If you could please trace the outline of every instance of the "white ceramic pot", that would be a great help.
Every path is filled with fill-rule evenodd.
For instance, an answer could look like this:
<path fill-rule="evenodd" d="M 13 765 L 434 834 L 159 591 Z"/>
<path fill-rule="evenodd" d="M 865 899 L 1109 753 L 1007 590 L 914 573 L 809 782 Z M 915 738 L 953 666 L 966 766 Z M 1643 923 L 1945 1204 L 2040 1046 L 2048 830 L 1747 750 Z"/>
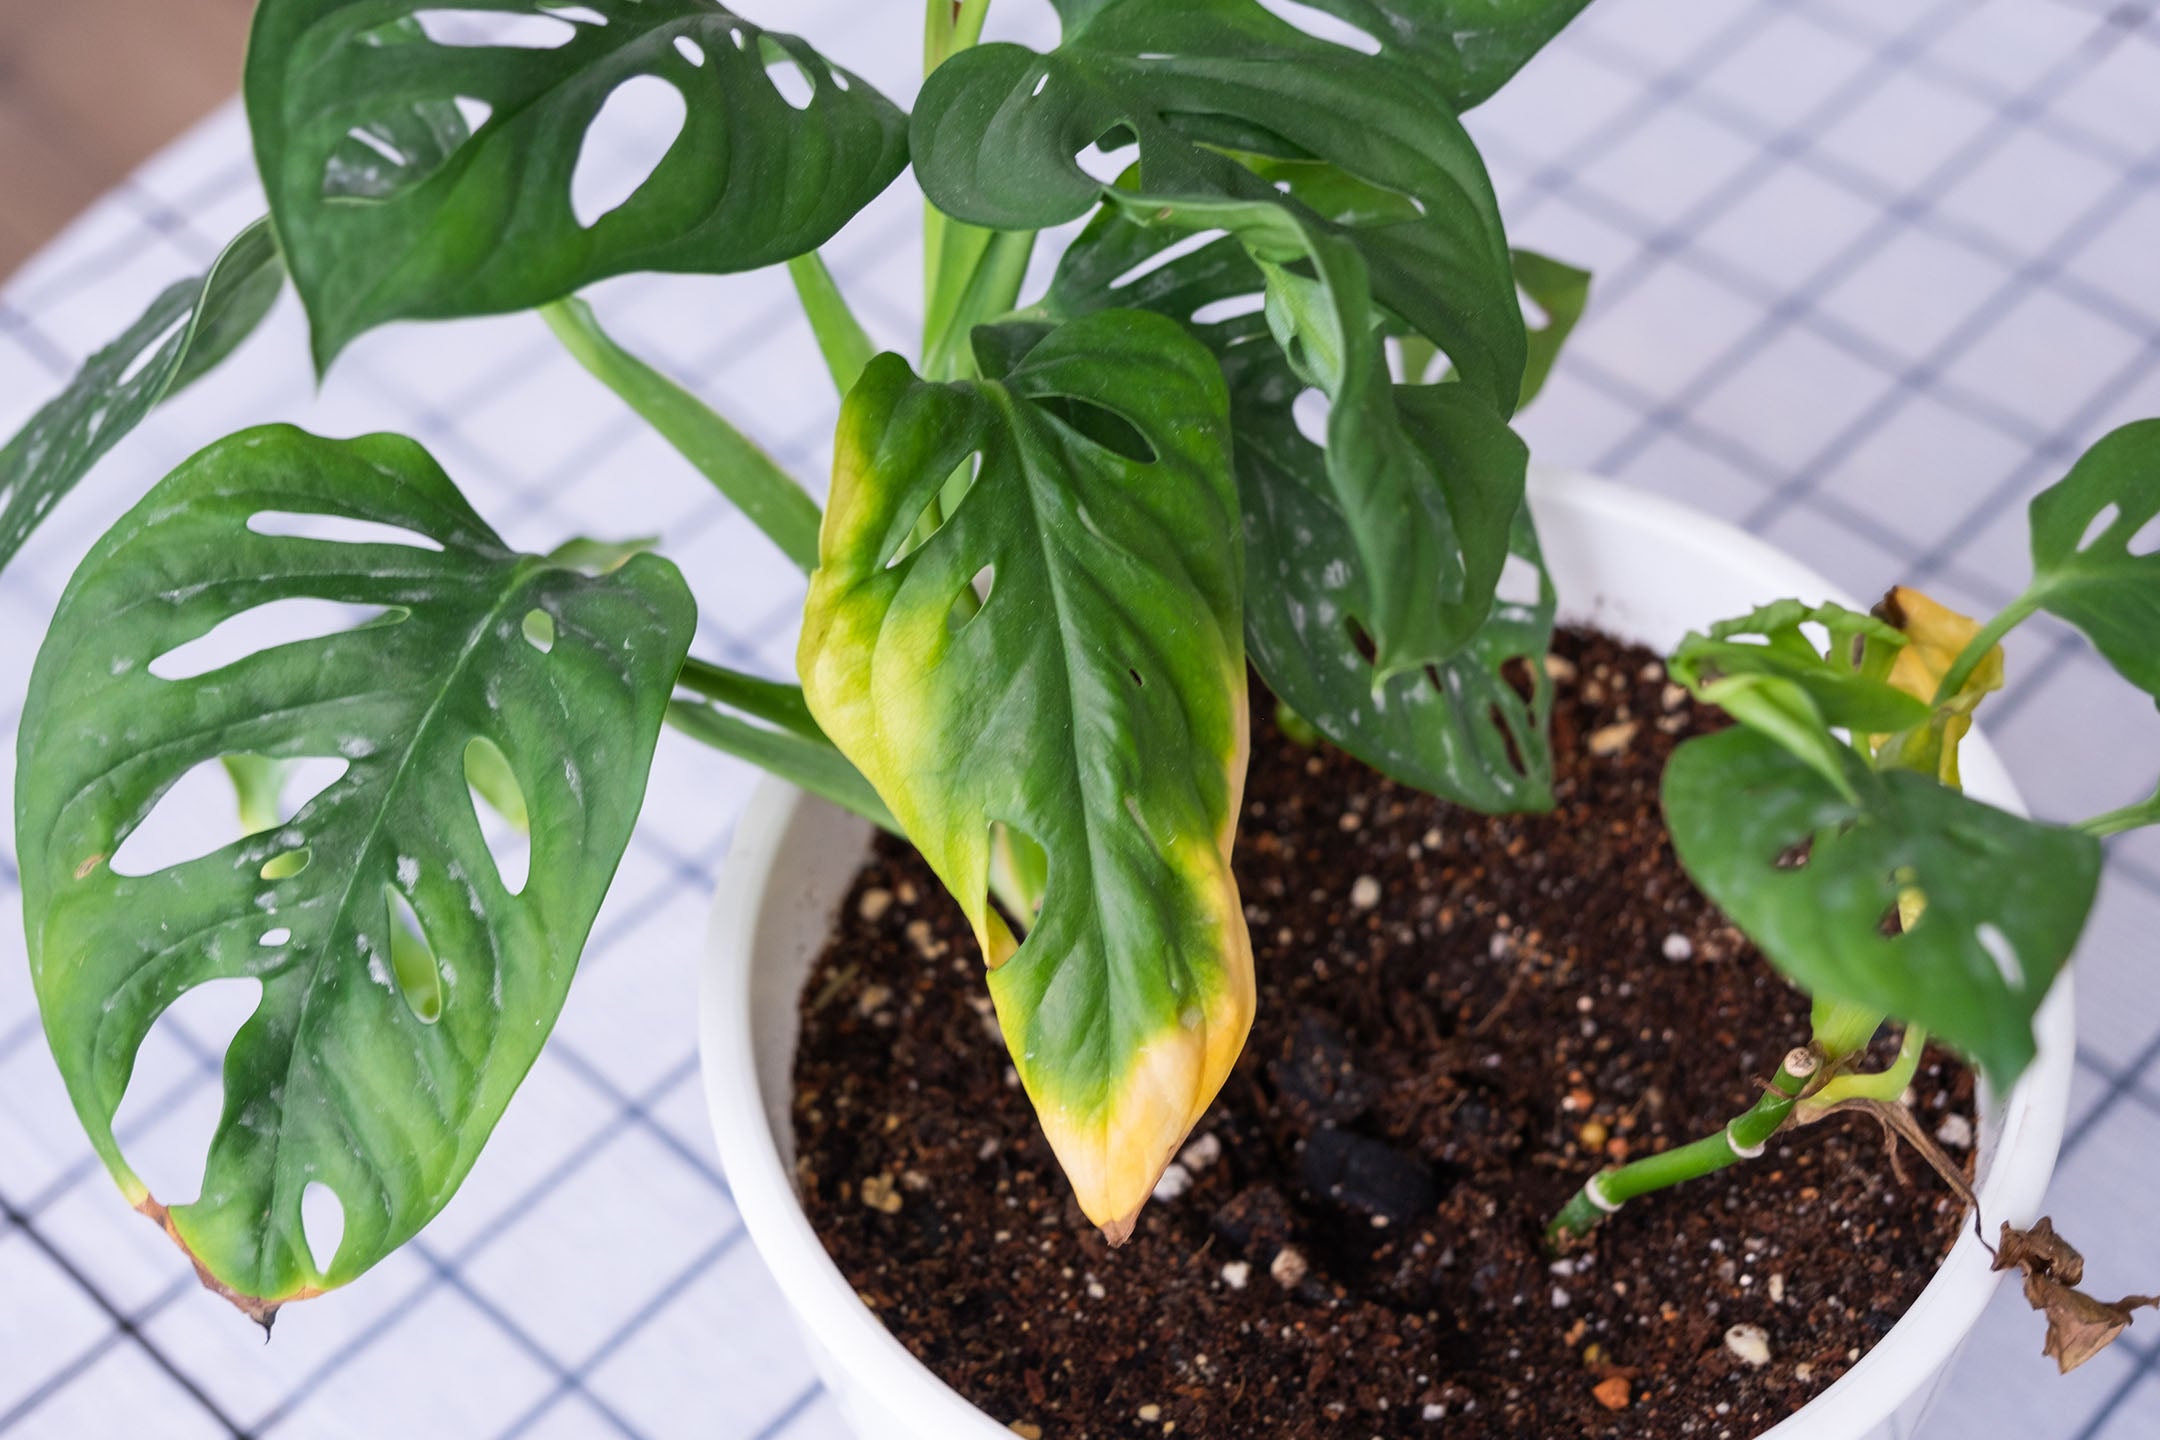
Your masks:
<path fill-rule="evenodd" d="M 701 1043 L 710 1112 L 723 1164 L 751 1235 L 799 1319 L 821 1374 L 863 1440 L 1010 1440 L 1010 1431 L 965 1401 L 913 1357 L 863 1304 L 819 1242 L 794 1193 L 790 1104 L 800 990 L 867 850 L 867 823 L 770 780 L 757 792 L 742 819 L 716 898 L 702 992 Z M 1588 623 L 1663 652 L 1688 630 L 1781 596 L 1845 600 L 1823 579 L 1756 538 L 1682 507 L 1585 476 L 1545 473 L 1532 478 L 1531 500 L 1566 622 Z M 1913 1433 L 1937 1386 L 1996 1287 L 1989 1257 L 1968 1225 L 1947 1260 L 1904 1318 L 1838 1382 L 1760 1440 L 1904 1440 Z M 2073 1015 L 2067 975 L 2039 1014 L 2039 1059 L 2006 1101 L 1983 1094 L 1979 1196 L 1987 1222 L 2029 1223 L 2036 1215 L 2062 1139 L 2073 1058 Z M 1975 734 L 1961 754 L 1970 793 L 2022 813 L 2021 800 L 1995 753 Z"/>

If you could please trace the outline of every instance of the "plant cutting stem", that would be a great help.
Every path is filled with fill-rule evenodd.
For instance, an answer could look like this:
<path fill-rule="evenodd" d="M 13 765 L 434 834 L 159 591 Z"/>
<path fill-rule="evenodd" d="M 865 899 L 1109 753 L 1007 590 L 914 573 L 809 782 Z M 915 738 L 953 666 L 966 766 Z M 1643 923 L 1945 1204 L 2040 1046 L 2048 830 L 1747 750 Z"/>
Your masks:
<path fill-rule="evenodd" d="M 1872 1100 L 1887 1104 L 1898 1104 L 1916 1075 L 1928 1038 L 1926 1028 L 1916 1025 L 1908 1025 L 1902 1038 L 1899 1055 L 1889 1067 L 1880 1072 L 1839 1074 L 1827 1081 L 1805 1100 L 1800 1108 L 1800 1119 L 1805 1119 L 1843 1101 L 1854 1100 Z"/>
<path fill-rule="evenodd" d="M 836 389 L 844 398 L 879 349 L 855 316 L 817 251 L 787 261 L 790 277 Z"/>
<path fill-rule="evenodd" d="M 2160 824 L 2160 792 L 2152 798 L 2077 822 L 2076 828 L 2099 839 L 2146 825 Z"/>
<path fill-rule="evenodd" d="M 1582 1238 L 1630 1199 L 1717 1172 L 1741 1161 L 1758 1157 L 1771 1137 L 1788 1122 L 1798 1100 L 1823 1063 L 1812 1048 L 1791 1050 L 1759 1100 L 1717 1133 L 1672 1150 L 1600 1172 L 1583 1186 L 1546 1228 L 1547 1245 L 1557 1249 Z"/>

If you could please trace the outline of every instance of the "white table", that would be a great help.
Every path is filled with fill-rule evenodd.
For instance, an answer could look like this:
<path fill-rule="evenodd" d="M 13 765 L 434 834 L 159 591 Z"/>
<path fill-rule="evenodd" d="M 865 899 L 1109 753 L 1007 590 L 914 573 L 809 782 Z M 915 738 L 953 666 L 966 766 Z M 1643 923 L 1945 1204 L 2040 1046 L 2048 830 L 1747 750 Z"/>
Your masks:
<path fill-rule="evenodd" d="M 1602 0 L 1521 81 L 1475 118 L 1516 240 L 1596 268 L 1592 313 L 1524 429 L 1542 460 L 1596 469 L 1745 523 L 1862 595 L 1903 580 L 1970 611 L 1991 611 L 2025 579 L 2022 502 L 2114 423 L 2160 412 L 2160 21 L 2150 0 Z M 839 1439 L 713 1160 L 695 1077 L 691 1005 L 707 895 L 750 774 L 672 735 L 663 741 L 648 808 L 553 1041 L 461 1195 L 416 1244 L 337 1296 L 288 1309 L 271 1344 L 198 1286 L 172 1246 L 122 1204 L 82 1139 L 40 1036 L 14 918 L 0 926 L 0 1195 L 13 1219 L 0 1219 L 0 1436 L 678 1437 Z M 788 670 L 802 582 L 710 488 L 565 357 L 533 317 L 383 331 L 355 346 L 316 394 L 292 300 L 236 361 L 159 414 L 69 500 L 0 582 L 0 715 L 12 718 L 54 598 L 89 541 L 152 481 L 201 444 L 245 424 L 286 418 L 334 435 L 388 427 L 417 435 L 513 543 L 659 530 L 699 593 L 702 652 L 775 675 Z M 2079 966 L 2082 1037 L 2073 1121 L 2052 1209 L 2110 1291 L 2160 1288 L 2160 842 L 2120 839 Z M 239 115 L 228 107 L 116 190 L 0 292 L 0 429 L 11 430 L 169 279 L 195 271 L 261 206 Z M 596 298 L 618 335 L 707 394 L 822 490 L 831 394 L 782 277 L 611 282 Z M 1990 703 L 1985 721 L 2041 813 L 2067 818 L 2122 804 L 2160 765 L 2156 716 L 2059 627 L 2042 622 L 2012 642 L 2010 693 Z M 2160 1433 L 2160 1325 L 2150 1323 L 2066 1382 L 2039 1359 L 2036 1322 L 2007 1287 L 1965 1358 L 1929 1436 L 2123 1440 Z M 237 1016 L 183 1008 L 147 1045 L 119 1134 L 160 1193 L 188 1193 L 219 1104 L 216 1057 Z M 895 0 L 766 0 L 745 11 L 804 33 L 904 101 L 919 40 L 918 6 Z M 829 254 L 881 340 L 902 345 L 916 324 L 917 224 L 905 184 L 853 224 Z M 1039 0 L 1004 0 L 992 33 L 1044 35 Z M 16 910 L 12 856 L 0 857 L 8 910 Z"/>

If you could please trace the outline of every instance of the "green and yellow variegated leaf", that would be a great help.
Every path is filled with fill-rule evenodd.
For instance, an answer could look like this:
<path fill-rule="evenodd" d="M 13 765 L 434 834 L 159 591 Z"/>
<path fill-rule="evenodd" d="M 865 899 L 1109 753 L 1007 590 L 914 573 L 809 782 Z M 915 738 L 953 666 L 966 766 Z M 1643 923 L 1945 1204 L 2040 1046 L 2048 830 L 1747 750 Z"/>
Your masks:
<path fill-rule="evenodd" d="M 1247 702 L 1240 608 L 1242 560 L 1223 383 L 1212 355 L 1159 315 L 1108 311 L 985 349 L 983 369 L 1001 379 L 931 385 L 890 354 L 871 363 L 843 408 L 831 502 L 808 604 L 799 667 L 816 720 L 870 781 L 962 906 L 991 966 L 990 987 L 1017 1069 L 1088 1216 L 1122 1239 L 1170 1158 L 1221 1085 L 1248 1032 L 1253 1002 L 1252 955 L 1229 861 L 1246 760 Z M 1047 857 L 1047 890 L 1023 945 L 992 906 L 987 883 L 1000 833 L 1024 835 Z M 929 538 L 905 548 L 950 476 L 973 464 L 978 474 Z"/>
<path fill-rule="evenodd" d="M 350 1281 L 414 1235 L 454 1194 L 547 1036 L 636 817 L 659 726 L 696 617 L 686 586 L 668 562 L 642 554 L 602 577 L 505 547 L 418 444 L 394 435 L 336 441 L 269 426 L 230 437 L 183 464 L 99 540 L 71 580 L 37 660 L 20 728 L 16 820 L 29 959 L 47 1035 L 80 1120 L 129 1200 L 173 1234 L 213 1285 L 254 1315 Z M 190 989 L 227 979 L 259 982 L 261 998 L 224 1056 L 224 1105 L 198 1196 L 153 1196 L 123 1154 L 112 1128 L 140 1047 L 163 1012 Z M 271 814 L 277 779 L 262 766 L 312 756 L 344 765 L 343 774 L 283 823 L 160 870 L 121 873 L 122 847 L 189 771 L 241 756 L 253 826 Z M 374 610 L 358 627 L 266 646 L 198 673 L 169 657 L 265 606 L 302 599 Z M 515 794 L 532 842 L 523 884 L 499 871 L 473 805 L 481 787 Z M 266 532 L 250 522 L 296 514 L 387 526 L 404 540 L 353 542 Z M 302 1196 L 317 1183 L 336 1194 L 345 1220 L 335 1255 L 315 1258 L 303 1230 Z M 491 748 L 502 763 L 477 772 L 472 757 Z"/>

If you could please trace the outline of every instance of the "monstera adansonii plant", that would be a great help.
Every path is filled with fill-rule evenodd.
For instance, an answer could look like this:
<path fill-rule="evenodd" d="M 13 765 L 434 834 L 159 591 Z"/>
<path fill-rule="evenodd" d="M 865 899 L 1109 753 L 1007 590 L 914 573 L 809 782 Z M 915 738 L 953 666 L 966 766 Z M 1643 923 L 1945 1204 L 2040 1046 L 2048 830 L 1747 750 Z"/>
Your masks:
<path fill-rule="evenodd" d="M 30 961 L 49 1041 L 83 1125 L 129 1200 L 172 1234 L 211 1285 L 257 1317 L 355 1278 L 417 1232 L 451 1198 L 546 1038 L 635 819 L 665 722 L 905 834 L 948 885 L 975 930 L 1013 1060 L 1088 1218 L 1121 1239 L 1243 1046 L 1255 1002 L 1251 951 L 1230 862 L 1246 760 L 1249 672 L 1333 743 L 1411 785 L 1486 810 L 1550 804 L 1543 656 L 1554 617 L 1524 499 L 1526 451 L 1508 425 L 1582 308 L 1587 276 L 1509 246 L 1486 173 L 1462 123 L 1587 0 L 1055 0 L 1063 38 L 1048 52 L 981 40 L 988 0 L 930 0 L 925 82 L 912 117 L 809 46 L 702 0 L 262 0 L 249 46 L 244 94 L 268 209 L 203 277 L 172 287 L 0 453 L 0 562 L 128 428 L 243 342 L 291 278 L 321 372 L 371 327 L 538 309 L 575 358 L 647 420 L 810 576 L 797 685 L 689 659 L 695 605 L 674 565 L 641 545 L 577 538 L 545 556 L 510 549 L 417 442 L 263 427 L 220 439 L 156 485 L 91 549 L 57 607 L 22 714 L 16 823 Z M 611 338 L 577 291 L 629 271 L 718 275 L 785 263 L 843 400 L 828 510 L 713 408 Z M 199 1197 L 154 1196 L 129 1167 L 112 1123 L 150 1028 L 190 988 L 239 977 L 261 990 L 224 1058 L 224 1101 Z M 911 164 L 925 194 L 925 332 L 916 358 L 876 354 L 816 251 Z M 680 133 L 632 195 L 602 215 L 580 215 L 572 183 L 595 119 L 624 85 L 658 79 L 682 99 Z M 114 858 L 185 775 L 222 760 L 240 782 L 247 833 L 196 859 L 130 874 Z M 347 606 L 342 626 L 202 667 L 194 642 L 295 599 Z M 1020 293 L 1039 232 L 1085 220 L 1043 294 Z M 334 1255 L 310 1251 L 301 1202 L 325 1186 L 345 1217 Z M 337 777 L 289 814 L 276 801 L 289 765 L 330 761 Z M 522 827 L 530 869 L 505 874 L 484 829 Z"/>

